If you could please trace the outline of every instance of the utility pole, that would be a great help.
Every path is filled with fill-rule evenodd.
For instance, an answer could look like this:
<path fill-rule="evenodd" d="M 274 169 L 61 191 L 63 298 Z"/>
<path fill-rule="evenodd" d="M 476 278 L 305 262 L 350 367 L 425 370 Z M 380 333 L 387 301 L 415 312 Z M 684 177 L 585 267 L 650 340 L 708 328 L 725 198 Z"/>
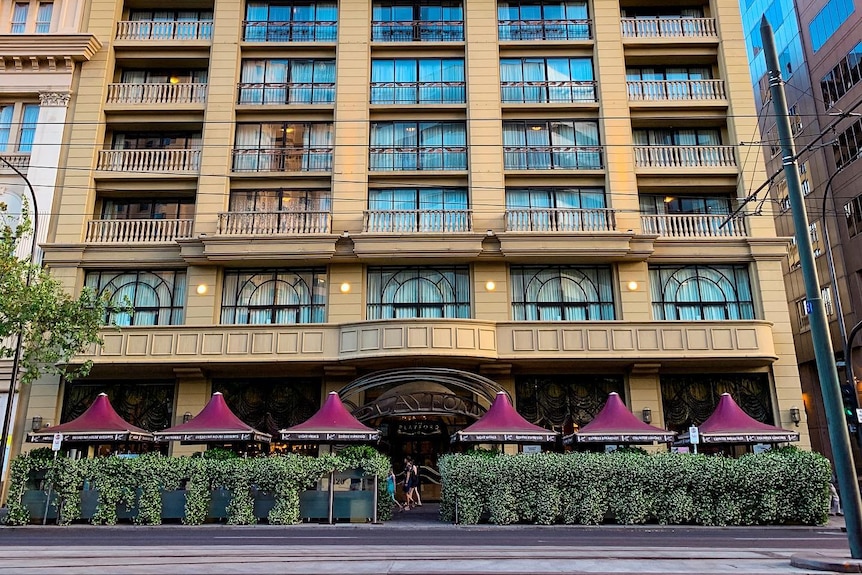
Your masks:
<path fill-rule="evenodd" d="M 772 28 L 764 15 L 761 21 L 760 29 L 781 148 L 782 160 L 793 218 L 796 239 L 806 294 L 806 304 L 809 308 L 809 321 L 817 369 L 827 420 L 827 426 L 832 449 L 838 484 L 840 489 L 851 556 L 856 559 L 862 558 L 862 507 L 848 431 L 841 401 L 840 387 L 824 304 L 822 300 L 809 231 L 809 223 L 801 187 L 783 81 L 781 76 Z"/>

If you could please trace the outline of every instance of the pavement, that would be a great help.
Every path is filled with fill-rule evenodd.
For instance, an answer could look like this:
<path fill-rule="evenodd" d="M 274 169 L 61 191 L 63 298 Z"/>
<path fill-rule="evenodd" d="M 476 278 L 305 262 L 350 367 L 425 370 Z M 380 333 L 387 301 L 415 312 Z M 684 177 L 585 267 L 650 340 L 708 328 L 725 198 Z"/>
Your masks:
<path fill-rule="evenodd" d="M 41 530 L 63 528 L 34 526 L 25 529 L 32 530 L 35 546 L 0 546 L 0 575 L 235 575 L 316 575 L 327 574 L 352 575 L 380 574 L 393 575 L 482 575 L 639 574 L 728 574 L 772 575 L 862 572 L 862 562 L 825 554 L 799 553 L 799 549 L 711 548 L 688 546 L 658 548 L 625 546 L 612 547 L 477 545 L 452 545 L 430 546 L 422 544 L 422 530 L 451 530 L 455 542 L 459 532 L 470 529 L 505 530 L 534 530 L 536 526 L 460 526 L 439 522 L 437 505 L 428 505 L 396 514 L 384 524 L 344 523 L 333 525 L 326 545 L 320 544 L 320 536 L 308 537 L 308 545 L 277 545 L 278 538 L 301 539 L 311 532 L 306 525 L 282 526 L 257 525 L 243 528 L 254 532 L 255 539 L 268 540 L 266 545 L 170 546 L 37 546 Z M 392 545 L 345 545 L 332 540 L 352 538 L 357 530 L 412 530 L 416 535 L 416 545 L 399 547 Z M 832 517 L 825 526 L 792 528 L 804 540 L 805 534 L 830 532 L 839 537 L 844 519 Z M 94 538 L 104 529 L 138 530 L 145 539 L 149 529 L 163 530 L 185 529 L 177 524 L 146 528 L 121 525 L 114 527 L 92 527 Z M 549 526 L 544 529 L 568 529 L 575 538 L 581 528 L 570 526 Z M 607 525 L 600 529 L 627 529 L 631 526 Z M 224 526 L 212 524 L 213 535 L 219 534 Z M 662 528 L 651 524 L 649 529 Z"/>

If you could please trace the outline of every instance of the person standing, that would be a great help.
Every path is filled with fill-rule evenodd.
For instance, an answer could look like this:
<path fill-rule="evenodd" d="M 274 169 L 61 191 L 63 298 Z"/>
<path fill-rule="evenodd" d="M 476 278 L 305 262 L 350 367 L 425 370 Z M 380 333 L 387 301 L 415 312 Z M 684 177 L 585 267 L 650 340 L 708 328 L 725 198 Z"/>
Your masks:
<path fill-rule="evenodd" d="M 396 478 L 394 472 L 390 466 L 388 473 L 386 484 L 386 488 L 387 494 L 390 499 L 391 503 L 393 503 L 398 507 L 399 511 L 403 511 L 403 506 L 398 500 L 396 496 Z"/>
<path fill-rule="evenodd" d="M 414 466 L 411 458 L 409 456 L 404 459 L 404 476 L 403 488 L 406 500 L 403 509 L 408 510 L 415 506 L 415 503 L 413 499 Z"/>
<path fill-rule="evenodd" d="M 422 506 L 421 495 L 420 496 L 421 484 L 421 471 L 420 467 L 417 463 L 413 462 L 412 474 L 413 478 L 413 483 L 412 481 L 413 489 L 412 498 L 416 506 Z"/>

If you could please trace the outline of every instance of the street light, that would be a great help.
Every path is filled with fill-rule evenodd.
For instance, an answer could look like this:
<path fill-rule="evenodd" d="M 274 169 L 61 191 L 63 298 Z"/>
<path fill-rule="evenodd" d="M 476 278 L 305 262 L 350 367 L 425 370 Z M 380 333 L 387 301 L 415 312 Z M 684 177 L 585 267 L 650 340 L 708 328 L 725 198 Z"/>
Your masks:
<path fill-rule="evenodd" d="M 23 325 L 18 332 L 13 358 L 9 387 L 9 396 L 6 406 L 2 429 L 0 433 L 0 477 L 5 476 L 4 472 L 8 463 L 6 459 L 6 446 L 10 436 L 10 426 L 13 413 L 13 404 L 18 381 L 18 375 L 23 345 Z M 36 262 L 37 255 L 38 214 L 38 206 L 35 192 L 28 178 L 17 168 L 0 154 L 0 160 L 24 181 L 31 195 L 33 204 L 33 226 L 30 258 L 31 264 Z M 31 282 L 31 276 L 30 269 L 28 269 L 24 286 L 29 287 Z M 5 484 L 5 479 L 0 486 Z"/>

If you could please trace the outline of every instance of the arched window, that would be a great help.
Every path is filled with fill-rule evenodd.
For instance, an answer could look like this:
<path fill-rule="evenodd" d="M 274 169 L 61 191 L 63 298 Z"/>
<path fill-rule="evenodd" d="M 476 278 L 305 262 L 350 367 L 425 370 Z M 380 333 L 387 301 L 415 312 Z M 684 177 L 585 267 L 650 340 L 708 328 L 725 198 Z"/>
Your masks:
<path fill-rule="evenodd" d="M 533 267 L 512 266 L 511 271 L 513 319 L 524 321 L 568 321 L 611 320 L 615 319 L 611 268 L 603 267 L 569 267 L 565 266 Z"/>
<path fill-rule="evenodd" d="M 238 270 L 225 272 L 221 319 L 221 324 L 292 324 L 325 322 L 326 281 L 324 269 L 297 269 L 295 270 Z"/>
<path fill-rule="evenodd" d="M 419 318 L 470 318 L 469 270 L 465 267 L 457 266 L 448 268 L 441 267 L 433 268 L 368 268 L 368 298 L 367 313 L 368 319 Z"/>
<path fill-rule="evenodd" d="M 99 295 L 108 294 L 113 309 L 107 312 L 106 323 L 123 326 L 140 325 L 181 325 L 184 320 L 184 304 L 186 292 L 186 271 L 113 271 L 93 271 L 86 273 L 86 286 L 94 290 Z"/>
<path fill-rule="evenodd" d="M 755 318 L 750 280 L 747 267 L 743 265 L 717 265 L 711 266 L 690 265 L 686 266 L 653 266 L 650 270 L 653 311 L 656 320 L 734 320 Z"/>

